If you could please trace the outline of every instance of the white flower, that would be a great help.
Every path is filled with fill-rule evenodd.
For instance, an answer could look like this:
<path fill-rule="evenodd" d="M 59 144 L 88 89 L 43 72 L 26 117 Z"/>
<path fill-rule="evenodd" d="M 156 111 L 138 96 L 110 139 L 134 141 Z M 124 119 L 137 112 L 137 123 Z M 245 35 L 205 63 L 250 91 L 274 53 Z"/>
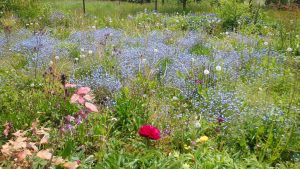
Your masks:
<path fill-rule="evenodd" d="M 146 98 L 148 96 L 145 94 L 143 94 L 143 97 Z"/>
<path fill-rule="evenodd" d="M 172 100 L 176 101 L 180 99 L 177 98 L 179 97 L 173 96 Z"/>
<path fill-rule="evenodd" d="M 226 35 L 229 35 L 229 32 L 225 32 Z"/>
<path fill-rule="evenodd" d="M 300 35 L 296 35 L 296 38 L 300 38 Z"/>
<path fill-rule="evenodd" d="M 80 55 L 80 58 L 85 58 L 87 56 L 83 55 Z"/>
<path fill-rule="evenodd" d="M 50 61 L 49 65 L 52 66 L 53 65 L 53 61 Z"/>
<path fill-rule="evenodd" d="M 186 163 L 185 162 L 182 166 L 183 169 L 190 169 L 190 165 Z"/>
<path fill-rule="evenodd" d="M 264 45 L 267 46 L 268 46 L 268 42 L 264 42 Z"/>
<path fill-rule="evenodd" d="M 26 25 L 27 26 L 29 26 L 28 22 Z"/>
<path fill-rule="evenodd" d="M 90 54 L 93 54 L 93 52 L 94 51 L 90 50 L 89 49 L 88 54 L 92 55 Z"/>
<path fill-rule="evenodd" d="M 92 29 L 96 29 L 96 26 L 92 26 Z"/>
<path fill-rule="evenodd" d="M 59 60 L 59 56 L 55 56 L 55 59 L 58 60 Z"/>
<path fill-rule="evenodd" d="M 264 26 L 265 29 L 267 29 L 267 26 Z"/>
<path fill-rule="evenodd" d="M 158 51 L 158 49 L 155 48 L 154 51 L 156 54 Z"/>
<path fill-rule="evenodd" d="M 192 60 L 190 61 L 195 62 L 195 59 L 193 58 L 190 59 Z"/>
<path fill-rule="evenodd" d="M 204 70 L 204 74 L 207 75 L 210 73 L 209 70 L 205 69 L 207 70 Z"/>
<path fill-rule="evenodd" d="M 76 61 L 78 61 L 80 59 L 76 57 L 75 60 Z"/>
<path fill-rule="evenodd" d="M 142 59 L 142 61 L 144 64 L 147 60 L 146 59 Z"/>
<path fill-rule="evenodd" d="M 113 33 L 110 33 L 109 36 L 113 36 Z"/>
<path fill-rule="evenodd" d="M 81 52 L 84 52 L 84 48 L 81 48 Z"/>
<path fill-rule="evenodd" d="M 199 121 L 196 121 L 195 124 L 195 128 L 199 128 L 197 129 L 201 128 L 201 125 Z"/>
<path fill-rule="evenodd" d="M 33 23 L 30 23 L 30 25 L 33 25 Z"/>
<path fill-rule="evenodd" d="M 287 48 L 288 53 L 289 52 L 292 52 L 293 50 L 293 49 L 289 47 L 290 48 Z"/>
<path fill-rule="evenodd" d="M 36 84 L 32 83 L 31 82 L 30 87 L 34 87 L 35 85 Z"/>
<path fill-rule="evenodd" d="M 216 70 L 219 71 L 223 70 L 222 69 L 221 66 L 217 65 L 219 66 L 216 66 Z"/>

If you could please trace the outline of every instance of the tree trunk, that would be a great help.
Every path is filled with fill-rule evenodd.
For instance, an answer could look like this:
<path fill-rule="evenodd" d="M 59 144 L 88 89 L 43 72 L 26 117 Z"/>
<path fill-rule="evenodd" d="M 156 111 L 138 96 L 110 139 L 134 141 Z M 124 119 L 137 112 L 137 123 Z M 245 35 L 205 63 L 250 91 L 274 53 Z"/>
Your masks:
<path fill-rule="evenodd" d="M 83 13 L 85 14 L 86 13 L 85 4 L 85 0 L 83 0 Z"/>
<path fill-rule="evenodd" d="M 155 9 L 154 9 L 156 13 L 158 10 L 158 6 L 157 8 L 158 3 L 157 5 L 157 0 L 155 0 Z"/>
<path fill-rule="evenodd" d="M 186 8 L 187 0 L 184 0 L 182 1 L 183 5 L 183 10 L 187 9 Z"/>
<path fill-rule="evenodd" d="M 165 1 L 166 0 L 162 0 L 162 5 L 164 5 Z"/>

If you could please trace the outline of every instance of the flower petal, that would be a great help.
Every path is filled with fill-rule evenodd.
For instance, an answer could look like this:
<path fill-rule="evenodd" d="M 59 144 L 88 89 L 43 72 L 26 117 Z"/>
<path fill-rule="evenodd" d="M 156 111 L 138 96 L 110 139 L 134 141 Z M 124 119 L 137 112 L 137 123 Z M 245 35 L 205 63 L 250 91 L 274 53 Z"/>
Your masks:
<path fill-rule="evenodd" d="M 76 84 L 66 83 L 65 86 L 65 88 L 75 88 L 77 85 Z"/>
<path fill-rule="evenodd" d="M 70 102 L 72 103 L 76 103 L 78 101 L 79 97 L 79 95 L 77 94 L 73 94 L 71 97 Z"/>
<path fill-rule="evenodd" d="M 87 94 L 92 90 L 88 87 L 80 87 L 77 91 L 76 93 L 79 95 L 85 95 Z"/>
<path fill-rule="evenodd" d="M 97 108 L 94 104 L 87 102 L 86 101 L 85 106 L 90 112 L 99 112 Z"/>

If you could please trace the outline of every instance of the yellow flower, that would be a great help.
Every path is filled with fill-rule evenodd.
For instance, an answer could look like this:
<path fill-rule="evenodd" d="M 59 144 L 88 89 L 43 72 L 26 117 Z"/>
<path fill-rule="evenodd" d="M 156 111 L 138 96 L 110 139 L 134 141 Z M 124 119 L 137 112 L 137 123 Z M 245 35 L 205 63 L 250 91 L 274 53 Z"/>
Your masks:
<path fill-rule="evenodd" d="M 175 151 L 173 156 L 177 158 L 179 158 L 179 152 Z"/>
<path fill-rule="evenodd" d="M 185 162 L 182 166 L 183 169 L 190 169 L 190 165 L 186 163 Z"/>
<path fill-rule="evenodd" d="M 201 143 L 208 141 L 208 137 L 206 136 L 201 136 L 200 138 L 196 140 L 196 142 Z"/>
<path fill-rule="evenodd" d="M 184 149 L 188 150 L 192 148 L 191 147 L 186 145 L 185 143 L 184 148 Z"/>

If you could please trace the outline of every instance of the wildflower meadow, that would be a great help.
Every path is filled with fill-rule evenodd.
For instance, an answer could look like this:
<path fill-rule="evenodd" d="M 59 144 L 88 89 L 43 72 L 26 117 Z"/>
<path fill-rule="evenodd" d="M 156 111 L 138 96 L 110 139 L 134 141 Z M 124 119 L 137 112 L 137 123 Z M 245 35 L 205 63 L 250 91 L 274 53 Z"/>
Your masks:
<path fill-rule="evenodd" d="M 298 169 L 300 165 L 300 0 L 295 0 L 149 0 L 125 0 L 113 1 L 91 0 L 0 0 L 0 169 L 157 169 Z"/>

